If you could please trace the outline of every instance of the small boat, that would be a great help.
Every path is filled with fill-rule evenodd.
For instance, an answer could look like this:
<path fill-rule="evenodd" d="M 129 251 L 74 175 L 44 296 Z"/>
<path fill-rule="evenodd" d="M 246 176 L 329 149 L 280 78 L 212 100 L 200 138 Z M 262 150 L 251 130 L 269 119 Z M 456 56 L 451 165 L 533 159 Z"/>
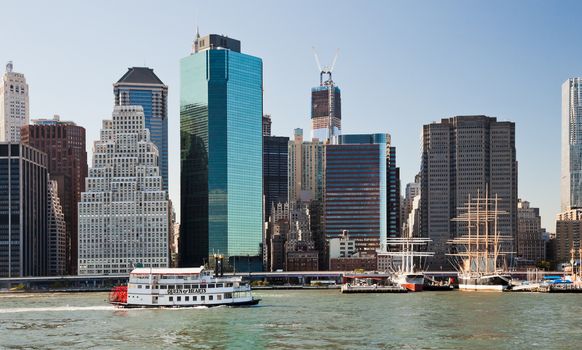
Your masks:
<path fill-rule="evenodd" d="M 214 275 L 203 266 L 196 268 L 136 268 L 130 273 L 128 285 L 113 287 L 108 298 L 110 303 L 122 308 L 173 307 L 188 307 L 203 306 L 208 307 L 224 305 L 231 306 L 246 306 L 259 304 L 260 299 L 253 298 L 250 284 L 242 281 L 242 276 L 224 277 L 221 270 L 216 269 Z"/>

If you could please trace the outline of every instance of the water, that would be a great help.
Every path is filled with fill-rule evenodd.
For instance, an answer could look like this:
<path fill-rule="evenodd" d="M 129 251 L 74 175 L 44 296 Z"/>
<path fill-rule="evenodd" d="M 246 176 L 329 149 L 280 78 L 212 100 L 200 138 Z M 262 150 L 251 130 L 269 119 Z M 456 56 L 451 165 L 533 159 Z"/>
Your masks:
<path fill-rule="evenodd" d="M 134 309 L 130 310 L 116 309 L 106 303 L 107 293 L 43 294 L 24 294 L 0 295 L 0 348 L 29 349 L 79 349 L 282 349 L 513 349 L 538 348 L 573 349 L 580 348 L 582 341 L 579 322 L 582 309 L 582 295 L 572 294 L 484 293 L 458 292 L 430 292 L 399 294 L 376 294 L 342 295 L 336 290 L 323 291 L 265 291 L 254 293 L 262 299 L 261 306 L 246 308 Z"/>

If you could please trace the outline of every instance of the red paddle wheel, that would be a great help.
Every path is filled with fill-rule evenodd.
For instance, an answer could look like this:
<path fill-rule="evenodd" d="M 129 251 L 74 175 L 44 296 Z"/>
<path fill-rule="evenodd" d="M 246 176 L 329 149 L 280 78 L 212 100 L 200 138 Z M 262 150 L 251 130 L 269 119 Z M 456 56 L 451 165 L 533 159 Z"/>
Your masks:
<path fill-rule="evenodd" d="M 109 302 L 115 304 L 123 304 L 127 303 L 127 286 L 117 286 L 113 287 L 109 294 Z"/>

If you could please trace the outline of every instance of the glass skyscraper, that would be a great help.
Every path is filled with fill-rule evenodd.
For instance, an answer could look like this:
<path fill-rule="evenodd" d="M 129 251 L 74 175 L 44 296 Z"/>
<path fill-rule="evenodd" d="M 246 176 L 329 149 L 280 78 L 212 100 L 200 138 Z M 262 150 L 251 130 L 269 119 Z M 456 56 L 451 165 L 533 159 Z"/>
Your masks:
<path fill-rule="evenodd" d="M 562 142 L 561 197 L 561 210 L 566 211 L 570 209 L 575 209 L 582 208 L 582 78 L 571 78 L 562 84 Z"/>
<path fill-rule="evenodd" d="M 262 269 L 260 246 L 262 238 L 262 172 L 262 60 L 240 52 L 240 41 L 215 34 L 203 37 L 197 36 L 192 54 L 181 60 L 180 128 L 181 132 L 181 211 L 180 262 L 181 266 L 197 266 L 203 263 L 214 253 L 221 253 L 228 257 L 231 267 L 238 271 Z"/>
<path fill-rule="evenodd" d="M 364 134 L 360 135 L 342 135 L 338 138 L 339 144 L 326 145 L 325 162 L 324 226 L 327 239 L 338 238 L 342 235 L 343 230 L 348 230 L 350 238 L 356 240 L 356 249 L 361 252 L 371 253 L 384 248 L 387 236 L 387 205 L 388 201 L 387 182 L 390 136 L 386 134 Z"/>
<path fill-rule="evenodd" d="M 168 112 L 167 105 L 168 87 L 159 79 L 151 68 L 143 67 L 132 67 L 114 84 L 115 106 L 142 106 L 145 117 L 145 126 L 150 132 L 150 139 L 157 146 L 159 153 L 160 167 L 164 190 L 168 190 Z"/>

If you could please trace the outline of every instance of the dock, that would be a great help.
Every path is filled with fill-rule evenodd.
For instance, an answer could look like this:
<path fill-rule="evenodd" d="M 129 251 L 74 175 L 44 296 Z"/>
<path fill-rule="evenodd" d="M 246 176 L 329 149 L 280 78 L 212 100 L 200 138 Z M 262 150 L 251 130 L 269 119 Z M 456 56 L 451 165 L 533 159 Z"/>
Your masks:
<path fill-rule="evenodd" d="M 341 292 L 348 294 L 353 293 L 351 294 L 360 293 L 407 293 L 408 290 L 400 286 L 386 286 L 364 285 L 354 285 L 344 284 L 341 288 Z"/>

